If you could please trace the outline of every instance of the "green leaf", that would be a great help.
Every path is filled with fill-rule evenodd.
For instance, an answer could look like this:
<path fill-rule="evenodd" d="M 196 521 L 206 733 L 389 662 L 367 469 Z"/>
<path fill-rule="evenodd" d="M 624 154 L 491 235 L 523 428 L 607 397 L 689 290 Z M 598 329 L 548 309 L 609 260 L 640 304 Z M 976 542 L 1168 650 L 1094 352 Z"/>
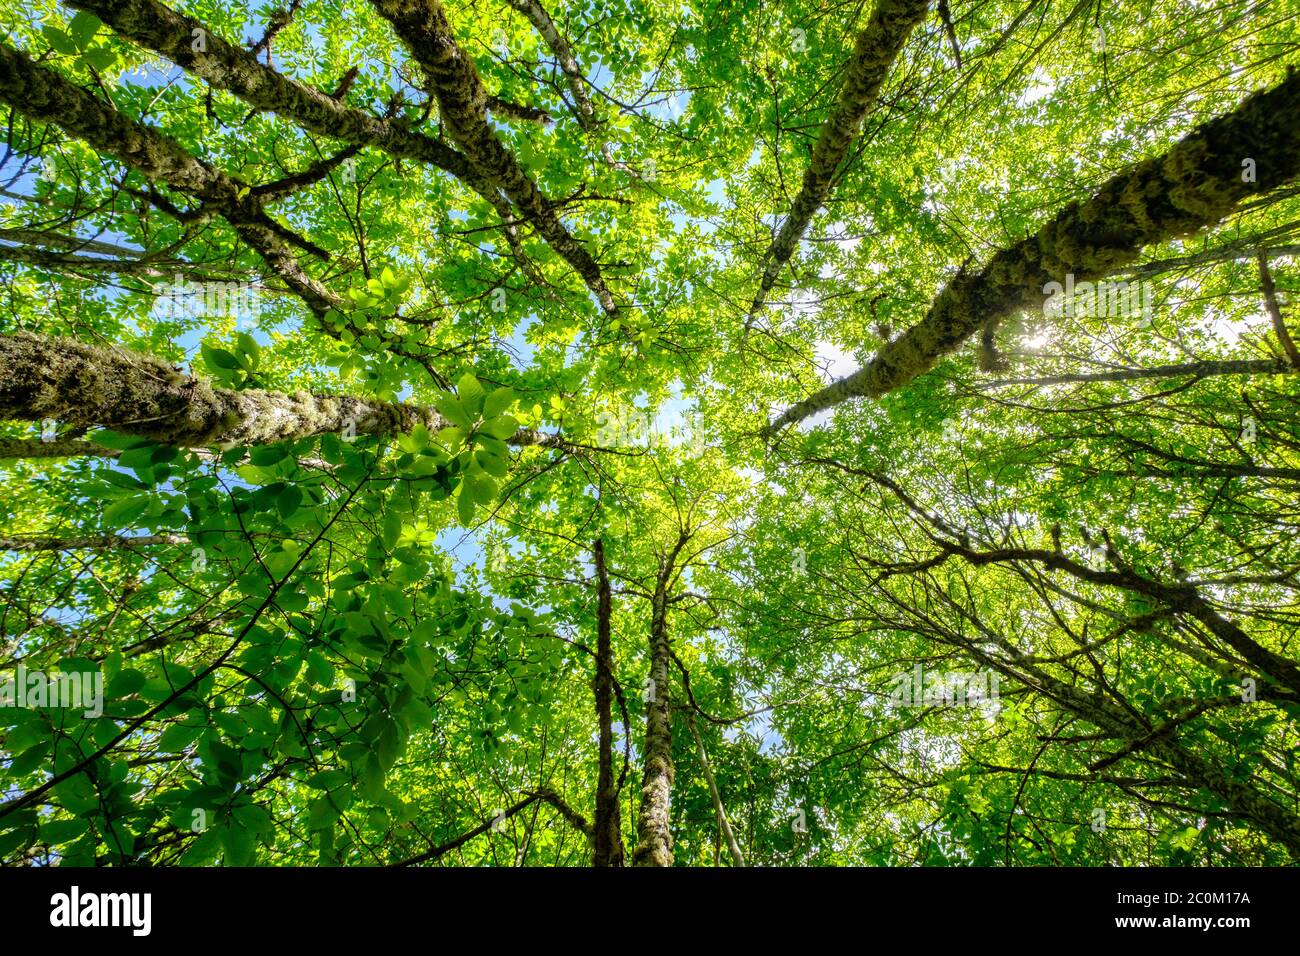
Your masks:
<path fill-rule="evenodd" d="M 61 29 L 52 25 L 47 24 L 42 27 L 42 33 L 48 43 L 56 52 L 66 55 L 75 55 L 78 51 L 78 46 L 74 39 Z"/>
<path fill-rule="evenodd" d="M 50 752 L 54 742 L 42 739 L 12 759 L 4 773 L 13 777 L 21 777 L 35 770 L 45 762 L 46 755 Z"/>
<path fill-rule="evenodd" d="M 466 482 L 462 481 L 457 499 L 457 508 L 459 521 L 462 526 L 469 526 L 473 520 L 476 504 L 473 495 L 468 491 Z"/>
<path fill-rule="evenodd" d="M 238 355 L 243 359 L 242 364 L 249 371 L 255 370 L 258 366 L 261 356 L 261 347 L 251 335 L 245 332 L 238 332 L 236 339 Z"/>
<path fill-rule="evenodd" d="M 467 435 L 465 431 L 457 427 L 447 427 L 439 430 L 436 437 L 441 444 L 454 451 L 462 447 L 465 443 Z"/>
<path fill-rule="evenodd" d="M 389 510 L 384 516 L 383 531 L 383 544 L 388 551 L 392 551 L 396 546 L 401 534 L 403 525 L 401 515 Z"/>
<path fill-rule="evenodd" d="M 201 724 L 188 725 L 183 723 L 174 723 L 166 728 L 160 737 L 156 745 L 158 750 L 165 753 L 178 753 L 186 751 L 202 734 L 206 728 Z"/>
<path fill-rule="evenodd" d="M 342 813 L 331 801 L 328 795 L 314 799 L 309 805 L 307 826 L 309 830 L 315 831 L 324 829 L 334 823 Z"/>
<path fill-rule="evenodd" d="M 81 57 L 82 62 L 99 72 L 107 72 L 118 60 L 117 52 L 107 45 L 99 44 L 85 51 Z"/>
<path fill-rule="evenodd" d="M 503 478 L 507 475 L 509 466 L 507 460 L 497 456 L 488 451 L 480 450 L 475 453 L 475 462 L 487 473 L 497 478 Z"/>
<path fill-rule="evenodd" d="M 257 466 L 270 466 L 289 457 L 290 453 L 287 447 L 282 444 L 273 444 L 275 445 L 255 446 L 249 450 L 250 461 Z"/>
<path fill-rule="evenodd" d="M 236 806 L 233 811 L 233 817 L 238 824 L 252 835 L 269 834 L 274 828 L 273 819 L 265 807 L 257 804 L 250 803 Z"/>
<path fill-rule="evenodd" d="M 350 775 L 345 771 L 337 769 L 329 769 L 315 773 L 305 781 L 306 785 L 314 789 L 327 791 L 336 789 L 345 785 L 351 780 Z"/>
<path fill-rule="evenodd" d="M 78 11 L 73 17 L 69 24 L 69 35 L 77 47 L 84 49 L 102 25 L 101 21 L 91 13 L 84 11 Z"/>
<path fill-rule="evenodd" d="M 465 408 L 457 398 L 449 394 L 443 394 L 435 402 L 435 406 L 442 416 L 456 426 L 462 429 L 468 429 L 471 424 L 471 419 Z"/>
<path fill-rule="evenodd" d="M 458 381 L 456 387 L 458 398 L 470 416 L 477 416 L 483 407 L 483 402 L 486 394 L 483 387 L 472 373 L 466 372 Z"/>
<path fill-rule="evenodd" d="M 310 651 L 307 656 L 307 676 L 310 681 L 318 686 L 328 686 L 333 683 L 334 675 L 334 668 L 319 651 Z"/>
<path fill-rule="evenodd" d="M 297 511 L 303 500 L 303 492 L 298 485 L 289 484 L 276 495 L 276 507 L 281 516 L 287 519 Z"/>
<path fill-rule="evenodd" d="M 386 770 L 392 769 L 402 752 L 403 748 L 399 727 L 395 721 L 390 720 L 386 725 L 377 742 L 376 754 L 382 767 Z"/>
<path fill-rule="evenodd" d="M 137 670 L 126 669 L 118 672 L 111 680 L 107 682 L 104 691 L 107 698 L 115 699 L 133 695 L 143 687 L 147 679 L 145 674 Z"/>
<path fill-rule="evenodd" d="M 497 484 L 495 480 L 478 468 L 472 468 L 467 470 L 464 476 L 465 488 L 462 492 L 462 498 L 467 492 L 476 505 L 488 505 L 496 498 Z"/>
<path fill-rule="evenodd" d="M 150 500 L 148 496 L 133 496 L 116 501 L 104 508 L 103 517 L 106 526 L 117 528 L 128 528 L 143 515 L 150 505 Z"/>
<path fill-rule="evenodd" d="M 100 477 L 109 483 L 118 487 L 134 491 L 147 490 L 149 486 L 135 477 L 113 469 L 108 469 L 99 472 Z"/>
<path fill-rule="evenodd" d="M 485 397 L 482 414 L 485 419 L 494 419 L 506 412 L 514 402 L 515 395 L 513 389 L 505 386 L 494 390 Z"/>
<path fill-rule="evenodd" d="M 52 845 L 59 845 L 68 843 L 83 836 L 89 831 L 90 821 L 83 818 L 74 818 L 42 822 L 40 826 L 40 836 L 42 840 Z"/>
<path fill-rule="evenodd" d="M 485 422 L 481 427 L 481 431 L 490 436 L 501 440 L 505 440 L 513 436 L 518 429 L 518 422 L 511 416 L 501 416 Z"/>
<path fill-rule="evenodd" d="M 117 450 L 124 450 L 153 444 L 150 440 L 136 436 L 122 434 L 106 429 L 93 431 L 87 436 L 89 440 L 97 444 Z"/>
<path fill-rule="evenodd" d="M 219 829 L 223 847 L 225 851 L 225 862 L 227 866 L 246 866 L 250 864 L 254 857 L 256 846 L 256 839 L 254 834 L 235 820 Z"/>
<path fill-rule="evenodd" d="M 224 349 L 201 344 L 200 348 L 202 357 L 207 366 L 214 371 L 232 371 L 241 369 L 242 365 L 239 359 L 230 352 Z"/>

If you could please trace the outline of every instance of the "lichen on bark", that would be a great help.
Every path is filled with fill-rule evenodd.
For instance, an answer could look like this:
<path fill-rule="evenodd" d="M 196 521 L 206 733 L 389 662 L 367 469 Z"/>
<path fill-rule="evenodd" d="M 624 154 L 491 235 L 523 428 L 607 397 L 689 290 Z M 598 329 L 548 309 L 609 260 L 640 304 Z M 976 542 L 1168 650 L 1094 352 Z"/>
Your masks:
<path fill-rule="evenodd" d="M 995 254 L 980 272 L 960 271 L 936 297 L 924 318 L 882 348 L 868 364 L 787 409 L 767 427 L 768 435 L 850 398 L 882 396 L 930 370 L 942 356 L 955 350 L 983 325 L 1022 310 L 1040 310 L 1046 299 L 1044 286 L 1072 274 L 1077 282 L 1095 280 L 1137 260 L 1145 246 L 1193 234 L 1224 220 L 1242 201 L 1285 185 L 1300 176 L 1300 72 L 1291 67 L 1284 82 L 1246 98 L 1234 111 L 1201 125 L 1161 155 L 1136 162 L 1104 183 L 1090 198 L 1069 204 L 1032 236 Z M 1247 182 L 1241 174 L 1243 157 L 1255 159 L 1259 181 Z"/>
<path fill-rule="evenodd" d="M 595 259 L 562 223 L 553 206 L 487 122 L 487 95 L 471 60 L 456 42 L 447 14 L 439 0 L 372 0 L 373 7 L 390 23 L 428 79 L 430 90 L 438 102 L 440 117 L 474 171 L 506 194 L 522 216 L 579 275 L 608 315 L 616 316 L 619 309 Z"/>
<path fill-rule="evenodd" d="M 174 446 L 202 448 L 266 444 L 327 433 L 386 436 L 408 433 L 419 424 L 434 432 L 450 424 L 434 409 L 418 405 L 386 402 L 362 397 L 217 388 L 201 378 L 191 377 L 157 357 L 120 348 L 96 346 L 73 339 L 19 332 L 0 336 L 0 420 L 55 421 L 75 426 L 100 426 Z M 516 447 L 539 446 L 568 450 L 573 447 L 561 437 L 522 427 L 507 440 Z M 87 446 L 85 454 L 103 454 Z"/>
<path fill-rule="evenodd" d="M 820 130 L 798 193 L 782 226 L 765 253 L 766 264 L 750 310 L 750 319 L 763 308 L 768 293 L 775 284 L 782 268 L 791 258 L 817 210 L 827 198 L 835 176 L 868 112 L 876 103 L 880 88 L 913 28 L 922 20 L 928 6 L 928 0 L 879 0 L 868 24 L 859 34 L 833 111 Z"/>
<path fill-rule="evenodd" d="M 402 433 L 420 422 L 436 429 L 444 424 L 436 412 L 412 406 L 372 401 L 355 397 L 216 388 L 204 380 L 188 376 L 158 358 L 137 352 L 96 346 L 74 340 L 21 332 L 0 337 L 0 418 L 34 421 L 50 419 L 76 426 L 100 426 L 175 446 L 202 447 L 264 444 L 353 428 L 360 435 Z"/>

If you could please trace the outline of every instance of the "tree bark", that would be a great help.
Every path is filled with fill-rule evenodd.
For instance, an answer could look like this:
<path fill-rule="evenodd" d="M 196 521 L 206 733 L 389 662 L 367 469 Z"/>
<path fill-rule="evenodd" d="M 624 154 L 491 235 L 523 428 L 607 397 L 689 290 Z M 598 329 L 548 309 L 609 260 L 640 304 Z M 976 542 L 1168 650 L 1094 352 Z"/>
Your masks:
<path fill-rule="evenodd" d="M 122 452 L 92 442 L 74 438 L 60 438 L 56 437 L 49 441 L 17 438 L 0 438 L 0 459 L 40 459 L 88 456 L 114 458 L 118 457 Z M 0 376 L 4 370 L 0 368 Z"/>
<path fill-rule="evenodd" d="M 924 319 L 884 346 L 868 364 L 784 411 L 765 429 L 768 435 L 854 397 L 877 397 L 903 386 L 933 367 L 940 357 L 955 350 L 977 330 L 1022 309 L 1040 310 L 1046 301 L 1046 285 L 1073 275 L 1076 282 L 1097 280 L 1136 260 L 1145 246 L 1198 232 L 1223 220 L 1241 201 L 1277 188 L 1300 176 L 1300 70 L 1292 68 L 1281 85 L 1248 97 L 1235 111 L 1201 125 L 1161 156 L 1138 162 L 1110 179 L 1090 199 L 1070 204 L 1033 236 L 1000 252 L 977 274 L 962 270 L 935 299 Z M 1258 182 L 1243 182 L 1243 158 L 1255 159 Z"/>
<path fill-rule="evenodd" d="M 1181 377 L 1202 378 L 1216 376 L 1247 375 L 1271 375 L 1294 374 L 1300 370 L 1291 366 L 1289 362 L 1279 359 L 1242 359 L 1238 360 L 1205 360 L 1146 368 L 1120 369 L 1112 371 L 1091 373 L 1073 373 L 1035 377 L 1004 379 L 976 384 L 980 391 L 1020 385 L 1044 386 L 1091 382 L 1110 382 Z"/>
<path fill-rule="evenodd" d="M 80 536 L 65 538 L 15 536 L 0 536 L 0 550 L 29 552 L 36 551 L 65 551 L 82 550 L 105 551 L 119 549 L 131 549 L 162 545 L 176 545 L 188 543 L 189 539 L 184 536 L 168 534 L 135 536 L 111 535 Z"/>
<path fill-rule="evenodd" d="M 39 122 L 57 125 L 102 153 L 113 156 L 151 181 L 194 196 L 227 220 L 243 240 L 251 246 L 319 318 L 341 301 L 302 269 L 289 245 L 303 242 L 265 212 L 260 198 L 252 194 L 251 187 L 192 156 L 176 141 L 133 120 L 49 68 L 36 64 L 27 54 L 0 43 L 0 101 Z"/>
<path fill-rule="evenodd" d="M 464 157 L 446 143 L 411 131 L 397 120 L 379 118 L 345 104 L 320 91 L 300 83 L 259 62 L 254 54 L 221 38 L 203 22 L 173 10 L 155 0 L 70 0 L 69 6 L 94 14 L 120 35 L 163 56 L 214 87 L 227 90 L 254 108 L 283 116 L 308 131 L 364 146 L 372 146 L 396 156 L 434 165 L 473 185 L 475 177 Z M 203 31 L 205 50 L 201 52 L 192 49 L 196 30 Z"/>
<path fill-rule="evenodd" d="M 138 352 L 95 346 L 73 340 L 21 332 L 0 337 L 0 419 L 35 421 L 50 419 L 81 426 L 98 425 L 165 444 L 186 447 L 255 445 L 352 430 L 357 435 L 393 435 L 406 433 L 421 423 L 433 432 L 450 424 L 431 408 L 348 396 L 328 396 L 297 392 L 290 394 L 251 389 L 234 392 L 184 374 L 158 358 Z M 529 429 L 521 429 L 508 440 L 513 444 L 564 447 L 560 439 Z"/>
<path fill-rule="evenodd" d="M 649 699 L 646 703 L 646 727 L 643 759 L 644 765 L 640 814 L 638 822 L 638 842 L 633 853 L 633 865 L 641 867 L 668 867 L 673 865 L 671 818 L 671 797 L 675 774 L 672 752 L 672 735 L 669 678 L 669 669 L 672 655 L 667 620 L 669 593 L 675 572 L 676 557 L 689 539 L 689 533 L 682 532 L 675 547 L 661 563 L 653 591 L 650 642 Z"/>
<path fill-rule="evenodd" d="M 715 811 L 720 833 L 724 839 L 735 866 L 744 867 L 745 861 L 727 816 L 717 783 L 710 764 L 707 752 L 692 713 L 687 709 L 686 714 L 687 724 L 696 744 L 701 766 Z"/>
<path fill-rule="evenodd" d="M 765 253 L 766 265 L 751 307 L 747 327 L 762 308 L 782 269 L 792 256 L 818 209 L 826 199 L 837 171 L 858 133 L 865 116 L 876 103 L 880 88 L 912 30 L 924 19 L 929 0 L 879 0 L 868 24 L 859 34 L 833 111 L 821 128 L 803 177 L 802 185 L 780 230 Z"/>
<path fill-rule="evenodd" d="M 371 0 L 375 8 L 389 22 L 427 76 L 439 105 L 441 119 L 473 169 L 508 196 L 519 212 L 576 271 L 609 315 L 617 315 L 617 307 L 598 265 L 587 250 L 568 232 L 549 202 L 488 124 L 486 113 L 488 98 L 471 60 L 457 44 L 445 11 L 439 0 Z"/>
<path fill-rule="evenodd" d="M 555 25 L 547 10 L 536 0 L 509 0 L 510 4 L 530 21 L 552 51 L 565 78 L 574 102 L 577 117 L 581 126 L 589 132 L 595 131 L 598 125 L 596 113 L 586 90 L 586 80 L 571 47 Z"/>
<path fill-rule="evenodd" d="M 596 574 L 598 598 L 596 672 L 594 680 L 594 691 L 598 725 L 598 776 L 593 834 L 593 867 L 621 867 L 624 863 L 624 848 L 621 825 L 620 798 L 613 771 L 613 734 L 612 730 L 613 660 L 611 637 L 612 595 L 602 540 L 597 538 L 593 546 L 593 558 Z"/>

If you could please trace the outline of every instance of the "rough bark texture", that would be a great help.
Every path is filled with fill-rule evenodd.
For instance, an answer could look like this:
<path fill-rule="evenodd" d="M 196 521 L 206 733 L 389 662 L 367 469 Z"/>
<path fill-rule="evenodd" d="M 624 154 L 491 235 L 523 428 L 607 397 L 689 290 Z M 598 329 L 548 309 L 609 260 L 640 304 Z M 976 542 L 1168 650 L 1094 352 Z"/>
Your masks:
<path fill-rule="evenodd" d="M 593 867 L 622 867 L 624 860 L 619 794 L 613 768 L 612 700 L 613 696 L 612 645 L 611 641 L 612 595 L 602 541 L 598 538 L 593 545 L 593 558 L 596 574 L 598 600 L 596 670 L 594 681 L 594 693 L 598 724 L 598 775 L 593 836 Z"/>
<path fill-rule="evenodd" d="M 670 818 L 671 796 L 675 773 L 671 750 L 672 742 L 669 684 L 669 663 L 671 659 L 666 620 L 666 590 L 661 586 L 656 588 L 653 600 L 650 651 L 650 678 L 654 683 L 654 699 L 646 703 L 646 724 L 642 794 L 640 811 L 638 843 L 633 852 L 633 865 L 644 867 L 668 867 L 673 865 L 672 838 Z"/>
<path fill-rule="evenodd" d="M 21 332 L 0 337 L 0 420 L 38 421 L 48 419 L 79 426 L 99 425 L 166 444 L 185 447 L 256 445 L 351 429 L 358 435 L 394 435 L 408 432 L 420 423 L 433 432 L 449 424 L 434 409 L 354 397 L 215 388 L 203 380 L 189 377 L 158 358 L 141 353 L 91 345 L 73 340 Z M 563 445 L 557 438 L 523 428 L 509 439 L 513 445 Z"/>
<path fill-rule="evenodd" d="M 528 105 L 515 103 L 496 96 L 488 96 L 486 106 L 496 116 L 544 126 L 548 126 L 553 123 L 553 119 L 548 112 L 541 108 Z"/>
<path fill-rule="evenodd" d="M 241 236 L 318 316 L 340 302 L 331 292 L 303 271 L 288 243 L 301 241 L 267 214 L 249 186 L 193 157 L 176 141 L 133 120 L 50 69 L 36 64 L 24 53 L 0 43 L 0 100 L 32 119 L 56 125 L 105 154 L 112 155 L 151 181 L 194 196 L 224 217 Z"/>
<path fill-rule="evenodd" d="M 0 440 L 0 459 L 40 459 L 87 456 L 117 458 L 121 452 L 89 441 L 56 437 L 50 441 L 42 440 L 5 438 Z"/>
<path fill-rule="evenodd" d="M 568 42 L 556 27 L 548 12 L 535 0 L 510 0 L 510 5 L 528 18 L 554 55 L 570 89 L 579 123 L 585 130 L 594 131 L 598 124 L 597 116 L 586 89 L 586 81 L 579 64 Z"/>
<path fill-rule="evenodd" d="M 70 5 L 94 13 L 121 35 L 168 58 L 212 86 L 229 91 L 255 108 L 279 115 L 310 132 L 385 151 L 392 156 L 427 163 L 453 174 L 488 202 L 502 219 L 503 229 L 514 257 L 526 270 L 532 266 L 526 258 L 510 206 L 498 189 L 473 169 L 464 156 L 444 142 L 408 129 L 400 120 L 377 117 L 287 77 L 257 60 L 254 54 L 221 39 L 201 21 L 174 11 L 155 0 L 78 0 Z M 193 30 L 205 30 L 208 51 L 199 54 L 192 50 Z"/>
<path fill-rule="evenodd" d="M 594 258 L 566 229 L 549 202 L 488 125 L 486 113 L 488 98 L 471 60 L 456 43 L 451 25 L 439 0 L 372 0 L 373 5 L 392 26 L 426 74 L 439 105 L 441 119 L 471 166 L 480 175 L 504 192 L 524 219 L 533 225 L 549 245 L 575 269 L 609 315 L 617 315 L 617 306 Z"/>
<path fill-rule="evenodd" d="M 1291 337 L 1281 310 L 1275 283 L 1268 262 L 1268 256 L 1262 249 L 1256 256 L 1261 278 L 1261 290 L 1264 296 L 1266 308 L 1274 328 L 1275 333 L 1283 350 L 1294 369 L 1300 370 L 1300 351 Z"/>
<path fill-rule="evenodd" d="M 541 801 L 553 807 L 559 813 L 562 818 L 591 841 L 592 835 L 592 827 L 585 818 L 562 799 L 552 788 L 541 788 L 534 792 Z"/>
<path fill-rule="evenodd" d="M 0 536 L 0 550 L 13 551 L 62 551 L 83 550 L 104 551 L 118 549 L 131 549 L 161 545 L 176 545 L 186 543 L 189 539 L 184 536 L 168 534 L 134 536 L 108 535 L 80 536 L 64 538 L 13 536 Z"/>
<path fill-rule="evenodd" d="M 880 0 L 866 28 L 859 33 L 834 109 L 820 131 L 803 178 L 802 185 L 780 230 L 765 254 L 766 265 L 750 311 L 750 321 L 762 308 L 783 267 L 791 258 L 817 210 L 826 199 L 835 175 L 868 112 L 875 104 L 882 84 L 910 33 L 924 18 L 929 0 Z"/>
<path fill-rule="evenodd" d="M 654 698 L 646 702 L 646 727 L 643 760 L 644 766 L 637 844 L 632 857 L 633 865 L 643 867 L 667 867 L 673 865 L 671 818 L 671 797 L 675 774 L 672 752 L 671 704 L 669 670 L 672 657 L 667 618 L 670 588 L 676 571 L 676 558 L 689 539 L 689 534 L 682 532 L 673 551 L 661 562 L 652 597 L 649 676 Z"/>
<path fill-rule="evenodd" d="M 785 411 L 768 427 L 769 434 L 853 397 L 877 397 L 900 387 L 932 368 L 941 356 L 951 352 L 984 325 L 1025 309 L 1041 310 L 1046 298 L 1044 286 L 1072 274 L 1077 283 L 1101 278 L 1136 260 L 1145 246 L 1194 233 L 1220 222 L 1242 201 L 1284 185 L 1300 175 L 1300 71 L 1291 68 L 1283 84 L 1248 97 L 1236 110 L 1200 126 L 1161 156 L 1136 163 L 1106 182 L 1091 198 L 1069 205 L 1031 237 L 997 253 L 980 272 L 960 272 L 932 303 L 925 318 L 882 348 L 868 364 Z M 1242 182 L 1242 159 L 1256 160 L 1258 183 Z"/>
<path fill-rule="evenodd" d="M 163 56 L 215 87 L 227 90 L 255 108 L 283 116 L 310 132 L 380 149 L 397 156 L 435 165 L 468 182 L 475 178 L 465 158 L 448 145 L 405 128 L 399 121 L 380 118 L 345 104 L 320 91 L 300 83 L 259 62 L 252 52 L 223 40 L 203 22 L 173 10 L 155 0 L 70 0 L 69 6 L 91 12 L 119 34 Z M 206 52 L 195 52 L 192 47 L 194 29 L 206 32 Z"/>

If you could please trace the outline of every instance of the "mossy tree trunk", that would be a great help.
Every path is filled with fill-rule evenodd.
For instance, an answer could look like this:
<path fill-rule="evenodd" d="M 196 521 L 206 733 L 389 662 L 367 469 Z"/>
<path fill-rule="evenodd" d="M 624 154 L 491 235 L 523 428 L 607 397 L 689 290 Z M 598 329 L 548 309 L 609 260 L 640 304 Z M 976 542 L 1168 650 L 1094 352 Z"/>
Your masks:
<path fill-rule="evenodd" d="M 1093 281 L 1135 261 L 1145 246 L 1196 233 L 1223 220 L 1242 202 L 1294 181 L 1300 173 L 1300 72 L 1292 68 L 1283 84 L 1247 98 L 1236 110 L 1200 126 L 1162 155 L 1134 164 L 1113 177 L 1086 200 L 1069 205 L 1027 239 L 999 252 L 978 272 L 961 271 L 934 300 L 924 318 L 881 349 L 869 363 L 786 410 L 767 427 L 770 434 L 854 397 L 877 397 L 901 387 L 932 368 L 941 357 L 952 352 L 983 326 L 992 325 L 1020 310 L 1041 310 L 1047 298 L 1045 286 L 1073 275 L 1075 282 Z M 1256 176 L 1243 175 L 1245 160 L 1252 160 Z"/>
<path fill-rule="evenodd" d="M 882 0 L 876 7 L 866 28 L 859 33 L 833 112 L 822 126 L 803 177 L 801 187 L 780 230 L 765 254 L 766 262 L 759 289 L 750 308 L 750 321 L 761 310 L 782 269 L 792 256 L 818 209 L 828 196 L 836 174 L 870 109 L 875 105 L 881 87 L 909 35 L 925 16 L 929 0 Z"/>
<path fill-rule="evenodd" d="M 193 447 L 256 445 L 333 432 L 360 435 L 394 435 L 408 432 L 420 423 L 433 432 L 449 424 L 434 409 L 354 397 L 217 388 L 200 379 L 186 375 L 160 359 L 138 352 L 94 346 L 74 340 L 22 332 L 0 337 L 0 420 L 42 421 L 47 419 L 78 426 L 98 425 L 170 445 Z M 515 445 L 563 445 L 557 438 L 523 428 L 509 439 Z"/>

